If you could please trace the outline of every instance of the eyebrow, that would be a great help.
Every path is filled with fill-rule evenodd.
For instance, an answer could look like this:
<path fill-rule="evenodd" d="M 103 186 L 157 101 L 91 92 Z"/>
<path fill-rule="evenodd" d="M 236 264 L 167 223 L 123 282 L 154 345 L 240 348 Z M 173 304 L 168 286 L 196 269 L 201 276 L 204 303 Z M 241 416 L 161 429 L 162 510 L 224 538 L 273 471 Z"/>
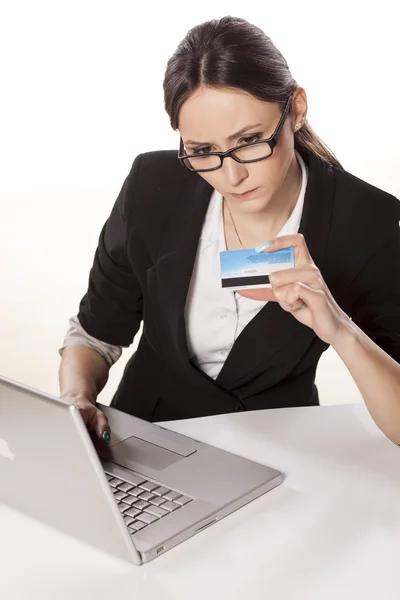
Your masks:
<path fill-rule="evenodd" d="M 232 141 L 244 133 L 248 130 L 257 127 L 262 126 L 262 123 L 256 123 L 258 124 L 249 125 L 244 127 L 237 132 L 231 135 L 227 138 L 230 141 Z M 209 145 L 209 142 L 199 142 L 191 140 L 187 140 L 187 141 L 183 143 L 186 145 Z"/>

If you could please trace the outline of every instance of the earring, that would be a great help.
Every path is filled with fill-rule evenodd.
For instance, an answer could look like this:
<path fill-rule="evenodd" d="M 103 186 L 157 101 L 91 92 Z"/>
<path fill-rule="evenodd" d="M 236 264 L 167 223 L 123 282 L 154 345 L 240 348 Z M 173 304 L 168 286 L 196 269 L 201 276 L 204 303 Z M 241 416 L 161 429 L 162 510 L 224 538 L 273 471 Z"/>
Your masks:
<path fill-rule="evenodd" d="M 303 116 L 301 122 L 296 123 L 295 128 L 296 131 L 300 129 L 303 125 L 306 118 L 307 117 Z"/>

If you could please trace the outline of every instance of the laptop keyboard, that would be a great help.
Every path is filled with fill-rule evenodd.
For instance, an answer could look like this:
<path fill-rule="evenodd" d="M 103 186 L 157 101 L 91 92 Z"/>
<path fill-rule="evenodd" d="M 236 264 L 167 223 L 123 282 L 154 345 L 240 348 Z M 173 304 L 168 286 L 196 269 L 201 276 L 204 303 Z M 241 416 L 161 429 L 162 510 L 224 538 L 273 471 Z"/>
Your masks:
<path fill-rule="evenodd" d="M 188 497 L 137 475 L 130 475 L 130 481 L 128 482 L 106 472 L 106 476 L 126 525 L 130 533 L 133 534 L 192 501 L 192 499 Z"/>

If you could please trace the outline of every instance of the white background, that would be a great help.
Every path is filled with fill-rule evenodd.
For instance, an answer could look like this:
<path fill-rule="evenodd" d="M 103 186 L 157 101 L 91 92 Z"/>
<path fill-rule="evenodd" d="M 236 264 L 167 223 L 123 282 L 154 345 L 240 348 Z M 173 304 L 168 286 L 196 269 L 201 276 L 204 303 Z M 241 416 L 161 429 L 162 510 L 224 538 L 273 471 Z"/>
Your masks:
<path fill-rule="evenodd" d="M 98 236 L 137 153 L 151 150 L 178 147 L 178 133 L 171 130 L 163 105 L 162 83 L 166 62 L 190 27 L 207 20 L 230 14 L 248 19 L 266 31 L 284 55 L 297 82 L 307 90 L 309 102 L 308 120 L 349 171 L 400 198 L 398 21 L 395 1 L 357 2 L 267 1 L 247 2 L 223 1 L 147 2 L 121 1 L 3 1 L 0 5 L 0 276 L 0 373 L 51 393 L 58 394 L 58 350 L 66 330 L 68 317 L 77 312 L 79 300 L 84 295 Z M 361 399 L 347 371 L 331 349 L 322 357 L 317 377 L 323 404 Z M 138 339 L 111 371 L 111 377 L 99 400 L 109 402 L 126 362 Z"/>

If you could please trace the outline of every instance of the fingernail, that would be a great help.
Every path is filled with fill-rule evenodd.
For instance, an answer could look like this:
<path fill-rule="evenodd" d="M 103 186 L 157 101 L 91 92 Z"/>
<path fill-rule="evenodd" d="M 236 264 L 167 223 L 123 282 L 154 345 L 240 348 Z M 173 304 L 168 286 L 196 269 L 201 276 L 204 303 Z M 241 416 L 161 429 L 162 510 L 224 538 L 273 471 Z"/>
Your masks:
<path fill-rule="evenodd" d="M 255 251 L 260 253 L 267 249 L 271 246 L 271 242 L 267 241 L 259 245 L 255 248 Z"/>
<path fill-rule="evenodd" d="M 104 441 L 108 444 L 110 444 L 110 433 L 108 431 L 104 431 L 102 436 Z"/>
<path fill-rule="evenodd" d="M 306 308 L 306 304 L 299 304 L 301 305 L 298 305 L 295 307 L 297 311 L 297 309 L 302 309 Z"/>

